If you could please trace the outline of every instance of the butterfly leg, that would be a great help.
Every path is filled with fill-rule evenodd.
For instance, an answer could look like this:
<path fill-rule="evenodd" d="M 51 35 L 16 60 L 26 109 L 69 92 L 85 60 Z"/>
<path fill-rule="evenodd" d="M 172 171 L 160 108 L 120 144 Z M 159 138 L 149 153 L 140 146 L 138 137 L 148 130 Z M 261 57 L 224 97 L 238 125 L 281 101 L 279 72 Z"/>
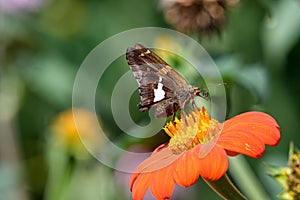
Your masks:
<path fill-rule="evenodd" d="M 171 121 L 175 121 L 176 113 L 174 113 L 173 112 Z"/>
<path fill-rule="evenodd" d="M 199 110 L 199 108 L 196 104 L 194 100 L 192 100 L 192 106 L 194 110 Z"/>
<path fill-rule="evenodd" d="M 186 114 L 184 110 L 183 109 L 181 115 L 181 119 L 187 126 L 188 124 L 188 122 L 186 118 Z"/>
<path fill-rule="evenodd" d="M 172 106 L 170 110 L 173 110 L 171 111 L 172 115 L 172 120 L 170 121 L 175 121 L 177 111 L 179 110 L 178 104 L 176 103 L 174 103 L 170 106 Z"/>

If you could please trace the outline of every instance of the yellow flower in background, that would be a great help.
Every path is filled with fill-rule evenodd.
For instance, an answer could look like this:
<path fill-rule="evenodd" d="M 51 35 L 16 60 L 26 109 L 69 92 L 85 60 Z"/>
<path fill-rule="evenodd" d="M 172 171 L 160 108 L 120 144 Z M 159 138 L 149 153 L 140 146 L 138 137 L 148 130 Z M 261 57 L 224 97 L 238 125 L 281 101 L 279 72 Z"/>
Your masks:
<path fill-rule="evenodd" d="M 179 53 L 184 50 L 181 47 L 174 38 L 172 38 L 168 35 L 160 35 L 155 39 L 154 44 L 154 46 L 157 46 L 161 48 L 162 49 L 172 49 L 176 52 Z M 173 55 L 169 52 L 163 51 L 165 50 L 155 49 L 156 53 L 157 51 L 160 56 L 162 56 L 168 63 L 171 60 L 177 59 L 178 56 L 174 55 Z"/>
<path fill-rule="evenodd" d="M 101 144 L 101 139 L 99 138 L 100 134 L 97 134 L 97 128 L 99 125 L 100 121 L 95 119 L 94 113 L 88 111 L 83 109 L 69 109 L 57 115 L 54 119 L 51 127 L 53 132 L 54 142 L 61 145 L 65 148 L 71 153 L 77 155 L 81 155 L 89 153 L 85 149 L 84 143 L 90 143 L 88 144 L 94 143 L 92 144 L 96 146 Z M 76 124 L 74 116 L 76 117 Z"/>

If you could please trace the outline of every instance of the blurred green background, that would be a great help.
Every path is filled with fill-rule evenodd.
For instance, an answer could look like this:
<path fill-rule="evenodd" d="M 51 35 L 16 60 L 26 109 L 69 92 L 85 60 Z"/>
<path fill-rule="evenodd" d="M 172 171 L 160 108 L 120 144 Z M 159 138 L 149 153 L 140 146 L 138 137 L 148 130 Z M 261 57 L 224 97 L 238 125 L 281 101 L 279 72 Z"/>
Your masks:
<path fill-rule="evenodd" d="M 96 161 L 82 148 L 76 134 L 71 115 L 73 82 L 77 71 L 85 58 L 94 47 L 110 36 L 129 29 L 148 26 L 172 28 L 165 21 L 158 1 L 147 0 L 143 1 L 75 0 L 34 0 L 30 1 L 18 0 L 0 0 L 0 200 L 71 199 L 131 199 L 127 181 L 128 175 L 113 170 Z M 273 116 L 281 127 L 282 139 L 278 147 L 267 147 L 266 154 L 259 160 L 246 158 L 266 193 L 274 200 L 281 189 L 267 174 L 261 163 L 265 162 L 276 165 L 286 165 L 289 144 L 292 140 L 299 148 L 300 111 L 300 2 L 296 0 L 241 0 L 237 6 L 226 13 L 228 20 L 227 26 L 218 33 L 207 36 L 196 37 L 214 59 L 222 74 L 228 93 L 228 117 L 251 110 L 263 111 Z M 97 113 L 101 122 L 109 134 L 109 138 L 123 148 L 138 148 L 152 150 L 168 139 L 163 133 L 151 138 L 140 140 L 126 137 L 114 124 L 110 109 L 110 99 L 113 86 L 121 75 L 129 69 L 124 56 L 112 64 L 114 68 L 108 69 L 102 81 L 108 84 L 97 93 Z M 186 189 L 177 188 L 173 199 L 216 199 L 220 199 L 200 178 L 196 185 Z M 147 123 L 148 118 L 145 113 L 138 113 L 136 106 L 140 97 L 135 92 L 130 108 L 137 123 Z M 90 113 L 82 111 L 83 120 L 88 121 Z M 126 158 L 116 158 L 117 162 L 126 162 Z M 88 125 L 87 134 L 93 129 L 93 125 Z"/>

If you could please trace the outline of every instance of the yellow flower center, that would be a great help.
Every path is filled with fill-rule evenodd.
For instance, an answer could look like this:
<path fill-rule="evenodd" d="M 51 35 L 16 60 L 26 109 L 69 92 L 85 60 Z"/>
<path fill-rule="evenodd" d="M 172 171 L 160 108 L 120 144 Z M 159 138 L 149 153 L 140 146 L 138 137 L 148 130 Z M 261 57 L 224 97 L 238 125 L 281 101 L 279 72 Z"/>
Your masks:
<path fill-rule="evenodd" d="M 164 128 L 165 132 L 171 137 L 168 147 L 175 154 L 179 154 L 192 148 L 199 144 L 203 144 L 207 143 L 213 139 L 217 135 L 221 132 L 221 124 L 217 121 L 211 118 L 203 106 L 201 111 L 199 108 L 192 112 L 188 115 L 182 113 L 181 119 L 175 118 L 175 121 L 168 122 Z"/>

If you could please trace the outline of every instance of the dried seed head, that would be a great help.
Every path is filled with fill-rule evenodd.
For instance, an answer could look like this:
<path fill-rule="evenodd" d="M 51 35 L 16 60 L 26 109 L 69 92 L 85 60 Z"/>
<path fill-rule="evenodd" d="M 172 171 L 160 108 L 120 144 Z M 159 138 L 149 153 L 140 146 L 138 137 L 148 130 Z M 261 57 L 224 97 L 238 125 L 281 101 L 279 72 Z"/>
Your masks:
<path fill-rule="evenodd" d="M 188 33 L 192 33 L 211 32 L 220 30 L 224 26 L 226 21 L 225 16 L 225 10 L 228 6 L 232 6 L 238 3 L 238 0 L 161 0 L 164 10 L 165 17 L 167 21 L 179 30 Z"/>

